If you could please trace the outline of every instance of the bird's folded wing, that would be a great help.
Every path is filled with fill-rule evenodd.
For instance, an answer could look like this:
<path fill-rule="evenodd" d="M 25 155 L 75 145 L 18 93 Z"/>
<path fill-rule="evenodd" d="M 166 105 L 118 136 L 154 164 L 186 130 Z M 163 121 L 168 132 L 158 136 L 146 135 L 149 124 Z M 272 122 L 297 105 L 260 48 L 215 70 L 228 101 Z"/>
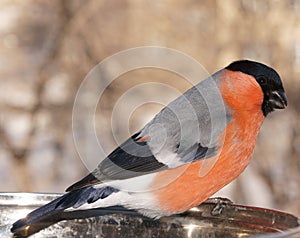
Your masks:
<path fill-rule="evenodd" d="M 69 187 L 66 191 L 70 191 L 107 181 L 127 179 L 152 173 L 158 172 L 163 170 L 170 169 L 169 166 L 161 162 L 153 155 L 149 146 L 147 143 L 147 136 L 139 137 L 139 133 L 137 133 L 122 144 L 111 153 L 108 157 L 104 159 L 94 171 L 78 182 Z M 216 150 L 215 148 L 202 147 L 200 143 L 197 143 L 188 148 L 183 148 L 178 145 L 175 150 L 169 153 L 176 153 L 177 155 L 175 159 L 179 160 L 178 166 L 183 165 L 202 159 L 211 157 L 215 154 Z"/>

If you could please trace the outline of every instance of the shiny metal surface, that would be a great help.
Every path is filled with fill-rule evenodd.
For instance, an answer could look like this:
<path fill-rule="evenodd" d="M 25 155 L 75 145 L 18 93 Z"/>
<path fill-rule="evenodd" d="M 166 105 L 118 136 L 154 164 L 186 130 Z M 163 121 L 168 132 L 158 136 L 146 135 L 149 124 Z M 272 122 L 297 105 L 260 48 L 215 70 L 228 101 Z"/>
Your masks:
<path fill-rule="evenodd" d="M 200 206 L 192 209 L 180 215 L 165 217 L 158 220 L 153 220 L 143 217 L 132 211 L 117 207 L 75 212 L 65 212 L 59 217 L 53 217 L 36 226 L 29 229 L 26 234 L 19 234 L 20 236 L 43 237 L 107 237 L 111 238 L 124 237 L 170 237 L 174 238 L 179 237 L 189 238 L 200 237 L 247 237 L 251 236 L 267 238 L 268 237 L 300 237 L 300 219 L 294 216 L 286 213 L 266 209 L 236 205 L 225 199 L 215 198 L 204 203 Z M 18 219 L 23 217 L 32 210 L 56 198 L 59 194 L 8 193 L 7 193 L 0 193 L 0 237 L 12 237 L 10 230 L 11 224 Z"/>

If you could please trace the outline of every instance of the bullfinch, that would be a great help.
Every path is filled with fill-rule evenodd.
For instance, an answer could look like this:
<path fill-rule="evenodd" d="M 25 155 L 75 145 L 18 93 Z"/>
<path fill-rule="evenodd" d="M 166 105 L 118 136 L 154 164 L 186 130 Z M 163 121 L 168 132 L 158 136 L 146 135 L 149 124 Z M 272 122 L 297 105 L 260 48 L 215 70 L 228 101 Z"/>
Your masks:
<path fill-rule="evenodd" d="M 284 109 L 287 105 L 287 100 L 280 76 L 274 69 L 261 63 L 247 60 L 240 60 L 232 63 L 188 90 L 165 107 L 142 129 L 119 146 L 103 160 L 99 164 L 95 170 L 78 182 L 69 187 L 64 195 L 33 211 L 24 218 L 16 221 L 10 230 L 15 233 L 28 229 L 34 224 L 50 216 L 71 210 L 107 207 L 116 205 L 135 210 L 143 215 L 154 218 L 180 213 L 200 204 L 239 175 L 249 165 L 260 128 L 266 116 L 276 109 Z"/>

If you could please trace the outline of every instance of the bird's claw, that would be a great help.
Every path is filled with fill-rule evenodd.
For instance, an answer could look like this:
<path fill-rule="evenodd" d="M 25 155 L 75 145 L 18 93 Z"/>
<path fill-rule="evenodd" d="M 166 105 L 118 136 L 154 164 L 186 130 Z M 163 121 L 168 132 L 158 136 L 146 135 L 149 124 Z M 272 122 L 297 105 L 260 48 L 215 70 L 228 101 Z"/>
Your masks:
<path fill-rule="evenodd" d="M 211 211 L 212 212 L 210 212 L 212 216 L 216 216 L 221 214 L 224 207 L 225 208 L 228 204 L 232 204 L 233 202 L 229 199 L 225 198 L 218 197 L 214 198 L 210 198 L 205 201 L 209 203 L 214 203 L 215 205 Z"/>

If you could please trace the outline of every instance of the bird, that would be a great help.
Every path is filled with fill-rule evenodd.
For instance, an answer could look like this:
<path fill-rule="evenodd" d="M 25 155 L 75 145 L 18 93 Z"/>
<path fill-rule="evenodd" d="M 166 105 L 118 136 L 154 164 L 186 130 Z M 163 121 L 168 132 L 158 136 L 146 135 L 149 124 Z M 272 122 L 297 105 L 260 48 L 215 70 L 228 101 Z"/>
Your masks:
<path fill-rule="evenodd" d="M 82 179 L 66 189 L 66 193 L 47 204 L 36 209 L 12 225 L 11 232 L 15 233 L 29 228 L 36 223 L 46 218 L 66 211 L 79 210 L 115 206 L 121 206 L 127 209 L 133 209 L 144 216 L 155 219 L 181 213 L 202 203 L 223 187 L 239 176 L 250 163 L 258 135 L 263 122 L 267 115 L 277 109 L 284 109 L 287 105 L 287 99 L 280 76 L 274 69 L 260 62 L 244 59 L 233 62 L 192 87 L 166 106 L 148 123 L 144 127 L 121 144 L 99 163 L 95 170 Z"/>

